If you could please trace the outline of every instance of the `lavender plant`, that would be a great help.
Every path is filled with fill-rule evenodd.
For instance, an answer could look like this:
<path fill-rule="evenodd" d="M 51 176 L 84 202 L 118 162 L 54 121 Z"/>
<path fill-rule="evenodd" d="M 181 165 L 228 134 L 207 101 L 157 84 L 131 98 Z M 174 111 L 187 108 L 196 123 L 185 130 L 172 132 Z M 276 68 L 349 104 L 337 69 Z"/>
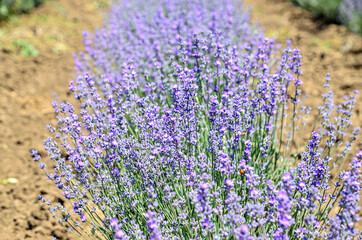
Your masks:
<path fill-rule="evenodd" d="M 330 76 L 326 77 L 326 90 L 312 134 L 306 145 L 301 137 L 310 114 L 310 109 L 301 105 L 301 57 L 299 49 L 291 47 L 291 43 L 280 53 L 274 39 L 265 38 L 261 31 L 249 25 L 247 12 L 237 12 L 231 1 L 194 1 L 190 0 L 170 1 L 158 0 L 145 7 L 138 1 L 126 2 L 114 7 L 107 25 L 92 35 L 85 33 L 85 52 L 76 57 L 76 69 L 79 75 L 69 86 L 80 106 L 79 112 L 68 102 L 53 103 L 59 125 L 47 127 L 53 135 L 44 142 L 45 149 L 56 165 L 53 172 L 47 172 L 47 177 L 54 182 L 71 204 L 70 208 L 61 204 L 48 203 L 50 212 L 80 238 L 95 239 L 351 239 L 359 234 L 355 226 L 359 219 L 360 170 L 362 154 L 361 150 L 350 164 L 351 170 L 342 172 L 332 179 L 330 171 L 345 161 L 360 128 L 348 132 L 352 125 L 351 119 L 356 94 L 346 97 L 340 105 L 334 105 L 333 92 L 328 91 Z M 40 161 L 40 155 L 33 149 L 32 154 L 35 161 Z M 45 163 L 41 162 L 39 167 L 45 169 Z M 39 200 L 46 201 L 43 196 L 39 196 Z"/>
<path fill-rule="evenodd" d="M 294 3 L 305 9 L 312 12 L 315 16 L 319 17 L 323 17 L 331 21 L 335 21 L 337 23 L 341 23 L 346 26 L 351 30 L 357 33 L 362 33 L 362 1 L 358 0 L 290 0 Z"/>
<path fill-rule="evenodd" d="M 341 22 L 347 26 L 353 31 L 358 33 L 362 33 L 362 1 L 356 0 L 345 0 L 340 4 L 339 9 L 339 17 Z"/>
<path fill-rule="evenodd" d="M 291 0 L 292 2 L 297 4 L 303 8 L 308 9 L 306 10 L 310 11 L 317 16 L 323 16 L 328 18 L 331 20 L 335 19 L 338 15 L 338 10 L 340 3 L 344 1 L 342 0 Z"/>

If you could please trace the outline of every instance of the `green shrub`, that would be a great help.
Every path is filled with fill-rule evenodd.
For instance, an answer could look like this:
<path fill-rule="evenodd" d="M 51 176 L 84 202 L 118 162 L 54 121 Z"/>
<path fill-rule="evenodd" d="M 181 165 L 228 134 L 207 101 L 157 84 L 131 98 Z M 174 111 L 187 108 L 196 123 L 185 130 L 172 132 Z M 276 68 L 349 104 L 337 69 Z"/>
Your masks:
<path fill-rule="evenodd" d="M 362 1 L 360 0 L 345 0 L 340 4 L 339 9 L 339 20 L 345 25 L 353 31 L 362 34 Z"/>
<path fill-rule="evenodd" d="M 12 7 L 14 4 L 15 0 L 0 0 L 0 19 L 1 19 L 9 15 Z"/>
<path fill-rule="evenodd" d="M 29 42 L 24 40 L 17 40 L 19 41 L 14 41 L 13 44 L 20 52 L 21 56 L 25 57 L 34 56 L 34 57 L 39 55 L 39 53 L 37 49 Z"/>
<path fill-rule="evenodd" d="M 343 24 L 353 31 L 358 33 L 362 33 L 362 0 L 289 0 L 299 6 L 311 12 L 318 17 L 323 17 L 329 20 L 334 22 Z"/>
<path fill-rule="evenodd" d="M 5 19 L 11 15 L 15 14 L 26 13 L 30 12 L 30 11 L 44 2 L 46 0 L 0 0 L 0 20 L 1 20 Z"/>
<path fill-rule="evenodd" d="M 315 15 L 319 17 L 322 16 L 326 17 L 331 20 L 335 20 L 338 15 L 338 9 L 339 5 L 342 0 L 290 0 L 294 3 L 310 11 Z"/>

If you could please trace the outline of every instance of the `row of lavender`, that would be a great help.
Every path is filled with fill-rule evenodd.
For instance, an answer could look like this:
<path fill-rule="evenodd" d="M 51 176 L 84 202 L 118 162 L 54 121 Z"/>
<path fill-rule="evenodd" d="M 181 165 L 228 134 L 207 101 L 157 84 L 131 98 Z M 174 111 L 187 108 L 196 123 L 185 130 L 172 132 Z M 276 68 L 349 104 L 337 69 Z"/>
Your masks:
<path fill-rule="evenodd" d="M 345 0 L 340 3 L 339 8 L 339 17 L 340 21 L 354 32 L 362 34 L 362 1 L 358 0 Z"/>
<path fill-rule="evenodd" d="M 47 127 L 53 135 L 44 142 L 48 154 L 56 163 L 55 170 L 46 174 L 57 186 L 71 205 L 54 203 L 39 195 L 39 199 L 48 204 L 50 212 L 75 234 L 84 239 L 342 239 L 351 239 L 359 234 L 355 227 L 358 220 L 360 183 L 361 151 L 352 161 L 350 171 L 343 171 L 332 180 L 330 170 L 346 159 L 360 128 L 350 130 L 352 113 L 357 93 L 347 97 L 337 106 L 333 100 L 333 92 L 328 91 L 330 76 L 326 78 L 322 104 L 309 141 L 303 142 L 304 129 L 312 129 L 307 124 L 311 109 L 301 105 L 301 56 L 297 48 L 292 49 L 290 41 L 282 52 L 274 39 L 265 38 L 261 31 L 249 24 L 248 12 L 241 11 L 237 1 L 225 0 L 181 0 L 177 1 L 159 0 L 148 1 L 146 5 L 140 0 L 115 4 L 104 27 L 94 34 L 84 33 L 85 52 L 76 57 L 76 69 L 79 75 L 69 86 L 79 104 L 80 112 L 68 102 L 53 103 L 59 125 Z M 33 149 L 34 161 L 40 161 L 40 155 Z M 45 163 L 41 162 L 39 167 L 45 169 Z"/>
<path fill-rule="evenodd" d="M 315 15 L 319 17 L 323 17 L 336 22 L 342 23 L 354 32 L 362 34 L 362 0 L 289 0 L 294 3 L 310 11 Z"/>

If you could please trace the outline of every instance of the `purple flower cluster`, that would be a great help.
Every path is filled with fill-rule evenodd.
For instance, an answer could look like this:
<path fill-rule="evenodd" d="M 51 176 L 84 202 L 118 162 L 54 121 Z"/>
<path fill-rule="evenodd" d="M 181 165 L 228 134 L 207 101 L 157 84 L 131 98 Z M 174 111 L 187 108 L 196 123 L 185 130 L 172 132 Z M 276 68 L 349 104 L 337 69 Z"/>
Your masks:
<path fill-rule="evenodd" d="M 341 105 L 334 105 L 333 93 L 328 92 L 328 77 L 316 129 L 302 153 L 293 148 L 300 125 L 309 114 L 309 109 L 300 105 L 301 57 L 299 49 L 291 49 L 291 43 L 280 53 L 274 39 L 270 39 L 248 24 L 248 13 L 238 11 L 232 0 L 212 1 L 182 0 L 178 1 L 154 0 L 146 7 L 139 1 L 133 1 L 114 6 L 106 26 L 93 35 L 85 33 L 85 52 L 76 57 L 76 69 L 80 75 L 68 85 L 80 107 L 79 111 L 68 102 L 53 103 L 58 122 L 57 126 L 47 127 L 52 136 L 43 142 L 48 156 L 57 163 L 53 172 L 46 175 L 63 191 L 63 197 L 72 203 L 72 210 L 60 205 L 49 207 L 51 212 L 61 212 L 59 222 L 68 225 L 82 235 L 102 239 L 312 239 L 343 239 L 357 235 L 354 225 L 358 220 L 358 197 L 360 189 L 360 152 L 351 164 L 352 170 L 341 173 L 333 191 L 330 191 L 330 171 L 340 160 L 344 161 L 359 132 L 358 128 L 349 133 L 355 95 L 346 97 Z M 35 149 L 31 154 L 36 162 L 41 159 Z M 337 215 L 330 217 L 331 209 L 341 208 Z M 339 149 L 344 140 L 346 147 Z"/>

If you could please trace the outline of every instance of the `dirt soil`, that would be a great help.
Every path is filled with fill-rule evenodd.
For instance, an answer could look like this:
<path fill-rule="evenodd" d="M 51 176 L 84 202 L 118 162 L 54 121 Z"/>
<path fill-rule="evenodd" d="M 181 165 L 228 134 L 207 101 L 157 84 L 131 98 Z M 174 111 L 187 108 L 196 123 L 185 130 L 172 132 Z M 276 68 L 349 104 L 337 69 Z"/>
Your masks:
<path fill-rule="evenodd" d="M 29 152 L 31 148 L 43 149 L 42 142 L 47 136 L 46 126 L 50 123 L 54 124 L 54 115 L 50 104 L 56 95 L 58 99 L 68 100 L 72 99 L 68 90 L 68 82 L 72 79 L 73 69 L 73 59 L 72 54 L 81 51 L 83 46 L 82 35 L 83 30 L 93 31 L 98 26 L 102 25 L 102 11 L 106 5 L 106 1 L 96 0 L 56 0 L 47 2 L 29 14 L 11 18 L 9 22 L 0 26 L 0 179 L 15 178 L 19 181 L 15 184 L 0 184 L 0 240 L 33 239 L 50 239 L 52 235 L 60 239 L 71 239 L 72 235 L 66 232 L 46 210 L 47 205 L 43 206 L 37 200 L 37 196 L 42 194 L 53 201 L 61 192 L 46 179 L 44 174 L 31 159 Z M 35 57 L 21 57 L 21 49 L 16 48 L 12 42 L 25 40 L 38 50 L 39 55 Z M 45 156 L 46 152 L 42 150 L 41 155 Z"/>
<path fill-rule="evenodd" d="M 0 224 L 0 240 L 33 239 L 50 239 L 52 235 L 60 239 L 73 239 L 72 235 L 66 232 L 46 210 L 46 206 L 39 204 L 37 197 L 41 194 L 52 200 L 59 201 L 60 192 L 51 182 L 46 179 L 44 174 L 32 160 L 29 153 L 31 148 L 42 149 L 42 142 L 47 136 L 46 125 L 55 123 L 51 103 L 54 98 L 70 101 L 72 97 L 68 90 L 68 83 L 74 74 L 72 53 L 82 50 L 82 30 L 93 30 L 102 24 L 102 11 L 107 5 L 105 0 L 54 0 L 46 3 L 28 15 L 11 18 L 9 22 L 0 26 Z M 322 85 L 326 72 L 330 72 L 333 80 L 332 87 L 339 99 L 355 89 L 362 90 L 362 37 L 348 31 L 345 27 L 325 23 L 321 20 L 314 19 L 309 13 L 284 0 L 244 0 L 247 6 L 253 5 L 252 21 L 261 23 L 269 37 L 277 37 L 282 45 L 290 38 L 295 46 L 299 46 L 303 57 L 304 91 L 310 95 L 306 103 L 316 108 L 321 101 Z M 13 43 L 24 39 L 39 51 L 39 56 L 21 56 L 21 50 Z M 361 96 L 358 97 L 357 113 L 354 119 L 355 126 L 361 126 Z M 15 178 L 17 183 L 5 183 L 7 178 Z M 354 147 L 355 151 L 362 148 L 361 140 Z M 39 152 L 45 157 L 45 150 Z"/>

